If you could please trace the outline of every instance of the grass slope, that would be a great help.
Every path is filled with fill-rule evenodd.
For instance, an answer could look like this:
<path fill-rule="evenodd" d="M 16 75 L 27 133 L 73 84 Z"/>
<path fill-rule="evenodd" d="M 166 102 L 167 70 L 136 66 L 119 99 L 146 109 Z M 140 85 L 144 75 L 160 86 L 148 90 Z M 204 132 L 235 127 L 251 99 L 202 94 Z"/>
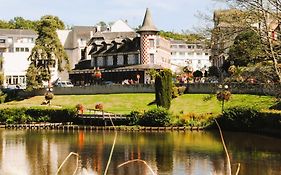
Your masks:
<path fill-rule="evenodd" d="M 52 106 L 63 107 L 75 107 L 79 103 L 83 104 L 87 108 L 94 108 L 97 103 L 102 103 L 104 107 L 104 110 L 111 112 L 123 114 L 129 113 L 134 110 L 142 111 L 151 109 L 156 106 L 154 105 L 147 106 L 150 102 L 154 101 L 155 95 L 151 93 L 138 93 L 136 94 L 116 94 L 88 95 L 56 95 L 52 101 Z M 187 113 L 221 113 L 221 103 L 217 101 L 215 95 L 211 96 L 206 94 L 186 94 L 174 99 L 173 98 L 171 109 L 170 109 L 174 114 Z M 275 103 L 275 98 L 268 96 L 244 95 L 233 94 L 230 101 L 225 103 L 225 108 L 236 106 L 240 106 L 255 107 L 261 109 L 267 109 Z M 39 106 L 45 98 L 42 96 L 38 96 L 20 101 L 14 101 L 0 105 L 1 108 L 10 107 L 24 107 Z M 203 100 L 207 98 L 210 100 Z"/>

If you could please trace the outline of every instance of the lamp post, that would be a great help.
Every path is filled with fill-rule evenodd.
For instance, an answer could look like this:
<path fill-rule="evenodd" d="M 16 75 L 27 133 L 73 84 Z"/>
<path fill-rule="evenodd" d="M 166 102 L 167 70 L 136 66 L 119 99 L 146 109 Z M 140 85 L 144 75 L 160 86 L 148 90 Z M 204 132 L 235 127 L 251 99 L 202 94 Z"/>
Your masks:
<path fill-rule="evenodd" d="M 221 104 L 222 114 L 224 111 L 224 105 L 225 101 L 229 101 L 229 100 L 231 96 L 231 92 L 227 89 L 229 88 L 228 85 L 220 85 L 218 86 L 219 88 L 219 92 L 217 94 L 217 100 L 221 101 L 223 103 Z"/>

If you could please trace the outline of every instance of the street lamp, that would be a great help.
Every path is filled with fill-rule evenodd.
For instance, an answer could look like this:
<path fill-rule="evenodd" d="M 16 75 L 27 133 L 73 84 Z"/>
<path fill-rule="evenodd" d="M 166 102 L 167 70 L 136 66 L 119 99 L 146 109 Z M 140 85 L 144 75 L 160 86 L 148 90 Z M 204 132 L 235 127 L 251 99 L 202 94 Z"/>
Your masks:
<path fill-rule="evenodd" d="M 222 114 L 224 111 L 224 105 L 225 101 L 229 101 L 229 100 L 231 96 L 231 92 L 227 89 L 229 88 L 228 85 L 220 85 L 218 86 L 219 88 L 219 92 L 217 94 L 217 100 L 221 101 L 223 103 L 221 104 Z"/>

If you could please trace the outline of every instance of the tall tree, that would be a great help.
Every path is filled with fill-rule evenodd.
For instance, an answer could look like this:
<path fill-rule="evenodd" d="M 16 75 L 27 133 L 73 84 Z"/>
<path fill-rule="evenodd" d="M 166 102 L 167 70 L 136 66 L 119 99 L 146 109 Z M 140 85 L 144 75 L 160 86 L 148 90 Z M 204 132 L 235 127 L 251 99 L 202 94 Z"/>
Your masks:
<path fill-rule="evenodd" d="M 51 69 L 57 69 L 63 72 L 64 68 L 68 68 L 69 61 L 65 51 L 60 41 L 56 32 L 57 29 L 64 29 L 64 23 L 57 17 L 47 15 L 49 16 L 43 16 L 38 23 L 37 27 L 38 37 L 36 40 L 34 48 L 32 50 L 31 54 L 28 59 L 31 61 L 30 67 L 32 74 L 27 74 L 27 79 L 32 80 L 36 80 L 41 79 L 44 81 L 50 81 L 51 77 Z M 66 64 L 63 68 L 62 62 L 65 60 Z M 43 85 L 40 81 L 38 86 Z M 35 71 L 35 75 L 33 74 Z M 28 84 L 28 86 L 30 85 L 32 84 Z M 37 77 L 40 76 L 40 78 Z"/>
<path fill-rule="evenodd" d="M 232 62 L 235 66 L 246 66 L 249 64 L 255 64 L 259 62 L 264 61 L 265 55 L 261 41 L 259 36 L 255 31 L 251 30 L 247 30 L 242 32 L 235 38 L 234 43 L 230 48 L 229 51 L 229 56 L 228 61 Z"/>
<path fill-rule="evenodd" d="M 163 70 L 156 74 L 155 83 L 155 88 L 156 102 L 157 106 L 161 106 L 167 109 L 169 109 L 171 104 L 172 94 L 172 74 L 170 70 L 166 69 Z"/>
<path fill-rule="evenodd" d="M 281 33 L 280 26 L 280 22 L 281 18 L 280 14 L 281 6 L 281 0 L 226 0 L 229 2 L 235 3 L 236 7 L 249 12 L 253 16 L 256 21 L 254 22 L 248 19 L 248 26 L 250 27 L 258 33 L 265 52 L 267 59 L 273 61 L 273 67 L 278 78 L 279 83 L 281 83 L 281 68 L 280 64 L 281 58 L 280 50 L 281 44 L 281 38 L 279 37 Z"/>

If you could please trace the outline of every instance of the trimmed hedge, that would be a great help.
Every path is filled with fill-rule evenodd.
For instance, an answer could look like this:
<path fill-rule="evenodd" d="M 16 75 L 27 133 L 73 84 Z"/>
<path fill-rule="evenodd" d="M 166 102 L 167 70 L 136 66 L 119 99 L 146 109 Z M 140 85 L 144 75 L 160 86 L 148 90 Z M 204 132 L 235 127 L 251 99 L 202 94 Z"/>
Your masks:
<path fill-rule="evenodd" d="M 40 122 L 75 122 L 76 110 L 75 108 L 64 108 L 60 109 L 52 108 L 7 108 L 5 109 L 0 109 L 0 122 L 3 123 L 7 123 L 11 124 L 16 123 L 21 123 Z"/>
<path fill-rule="evenodd" d="M 162 107 L 158 107 L 150 110 L 143 113 L 136 111 L 132 111 L 128 116 L 132 119 L 129 121 L 129 125 L 135 125 L 148 126 L 157 127 L 168 126 L 171 124 L 171 120 L 172 116 L 167 109 Z"/>

